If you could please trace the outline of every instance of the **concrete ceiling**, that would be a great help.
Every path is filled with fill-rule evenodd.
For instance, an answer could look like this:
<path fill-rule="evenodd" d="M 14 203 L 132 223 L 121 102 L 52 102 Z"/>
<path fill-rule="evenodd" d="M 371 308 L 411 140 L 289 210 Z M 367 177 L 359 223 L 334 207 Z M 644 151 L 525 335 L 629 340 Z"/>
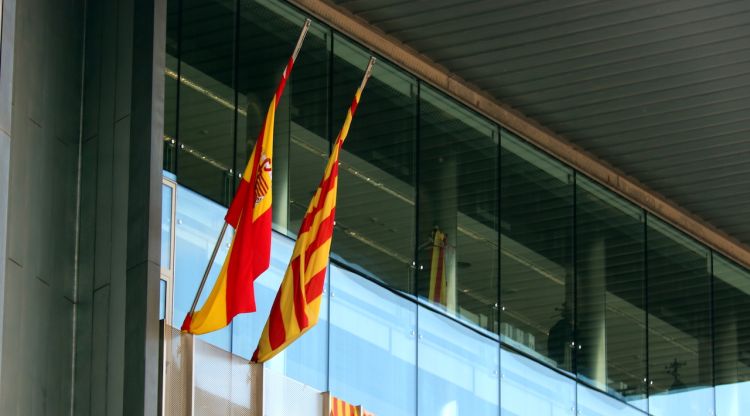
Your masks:
<path fill-rule="evenodd" d="M 615 1 L 570 0 L 562 1 L 481 0 L 477 1 L 447 0 L 417 1 L 376 0 L 334 0 L 337 5 L 422 54 L 444 68 L 543 125 L 750 247 L 750 1 L 649 0 Z"/>

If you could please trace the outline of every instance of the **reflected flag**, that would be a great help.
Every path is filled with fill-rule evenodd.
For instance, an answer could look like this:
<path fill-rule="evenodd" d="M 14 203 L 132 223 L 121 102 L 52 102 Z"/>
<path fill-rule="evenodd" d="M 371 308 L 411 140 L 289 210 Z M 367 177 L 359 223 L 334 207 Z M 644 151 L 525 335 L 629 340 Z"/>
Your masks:
<path fill-rule="evenodd" d="M 447 290 L 446 267 L 446 257 L 447 237 L 440 229 L 436 227 L 433 232 L 433 239 L 430 270 L 429 299 L 435 303 L 447 306 Z"/>
<path fill-rule="evenodd" d="M 363 80 L 355 95 L 326 167 L 324 176 L 308 206 L 300 228 L 291 259 L 271 309 L 270 314 L 252 359 L 253 362 L 265 362 L 277 354 L 311 328 L 317 323 L 326 274 L 334 225 L 337 191 L 340 150 L 347 136 L 351 122 L 357 108 L 362 91 L 370 74 L 374 58 L 371 58 Z"/>

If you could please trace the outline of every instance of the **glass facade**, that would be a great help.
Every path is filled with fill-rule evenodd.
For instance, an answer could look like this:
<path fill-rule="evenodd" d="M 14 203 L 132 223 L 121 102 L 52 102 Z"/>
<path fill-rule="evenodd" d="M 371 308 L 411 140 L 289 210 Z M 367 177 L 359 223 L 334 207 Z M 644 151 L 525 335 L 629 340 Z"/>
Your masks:
<path fill-rule="evenodd" d="M 363 405 L 377 415 L 710 415 L 739 415 L 750 405 L 750 271 L 725 258 L 494 123 L 383 59 L 379 59 L 342 152 L 337 213 L 329 271 L 319 324 L 266 366 L 314 388 Z M 171 314 L 178 327 L 189 308 L 234 191 L 272 95 L 305 16 L 281 0 L 170 0 L 168 5 L 164 168 L 178 185 L 165 188 L 164 201 L 174 201 L 165 212 L 161 238 L 171 242 L 161 257 L 172 272 L 163 287 L 164 316 Z M 251 356 L 290 256 L 301 217 L 316 185 L 371 51 L 318 22 L 314 22 L 277 111 L 274 148 L 274 228 L 271 267 L 255 284 L 258 313 L 239 315 L 227 329 L 199 337 L 215 350 L 246 359 Z M 226 253 L 227 234 L 207 284 L 211 287 Z M 227 368 L 196 368 L 196 376 L 216 377 Z M 197 387 L 215 395 L 228 394 L 218 385 Z"/>

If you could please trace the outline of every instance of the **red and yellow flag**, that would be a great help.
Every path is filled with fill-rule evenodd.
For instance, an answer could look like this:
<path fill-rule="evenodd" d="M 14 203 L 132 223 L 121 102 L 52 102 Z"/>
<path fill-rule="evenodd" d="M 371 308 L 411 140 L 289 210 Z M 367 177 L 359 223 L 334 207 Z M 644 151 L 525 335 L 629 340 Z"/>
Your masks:
<path fill-rule="evenodd" d="M 447 291 L 446 266 L 446 256 L 447 236 L 436 227 L 433 234 L 433 240 L 430 270 L 429 298 L 432 302 L 446 306 L 447 304 Z"/>
<path fill-rule="evenodd" d="M 252 362 L 266 362 L 311 328 L 317 323 L 329 256 L 334 224 L 337 191 L 339 159 L 340 150 L 345 140 L 373 61 L 371 61 L 363 81 L 355 95 L 326 167 L 324 176 L 310 202 L 300 228 L 291 260 L 271 309 L 270 314 L 253 357 Z"/>
<path fill-rule="evenodd" d="M 243 174 L 236 194 L 225 216 L 225 221 L 236 230 L 224 263 L 212 291 L 200 310 L 186 316 L 181 329 L 192 334 L 203 334 L 220 329 L 228 325 L 237 314 L 256 311 L 253 282 L 269 267 L 270 258 L 272 219 L 272 172 L 274 123 L 276 109 L 292 69 L 298 50 L 307 28 L 306 24 L 295 52 L 289 60 L 268 109 L 267 114 L 247 165 Z"/>

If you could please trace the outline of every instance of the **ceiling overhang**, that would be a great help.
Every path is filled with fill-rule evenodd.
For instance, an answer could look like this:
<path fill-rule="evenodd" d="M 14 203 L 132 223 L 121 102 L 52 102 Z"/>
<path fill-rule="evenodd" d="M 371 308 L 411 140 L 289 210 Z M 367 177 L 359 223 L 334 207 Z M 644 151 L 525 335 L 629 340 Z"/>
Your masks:
<path fill-rule="evenodd" d="M 292 0 L 297 5 L 423 79 L 521 135 L 533 143 L 723 253 L 750 267 L 750 40 L 750 3 L 742 1 L 704 2 L 698 0 L 611 2 L 590 1 L 455 1 L 336 0 L 336 4 L 312 0 Z"/>

